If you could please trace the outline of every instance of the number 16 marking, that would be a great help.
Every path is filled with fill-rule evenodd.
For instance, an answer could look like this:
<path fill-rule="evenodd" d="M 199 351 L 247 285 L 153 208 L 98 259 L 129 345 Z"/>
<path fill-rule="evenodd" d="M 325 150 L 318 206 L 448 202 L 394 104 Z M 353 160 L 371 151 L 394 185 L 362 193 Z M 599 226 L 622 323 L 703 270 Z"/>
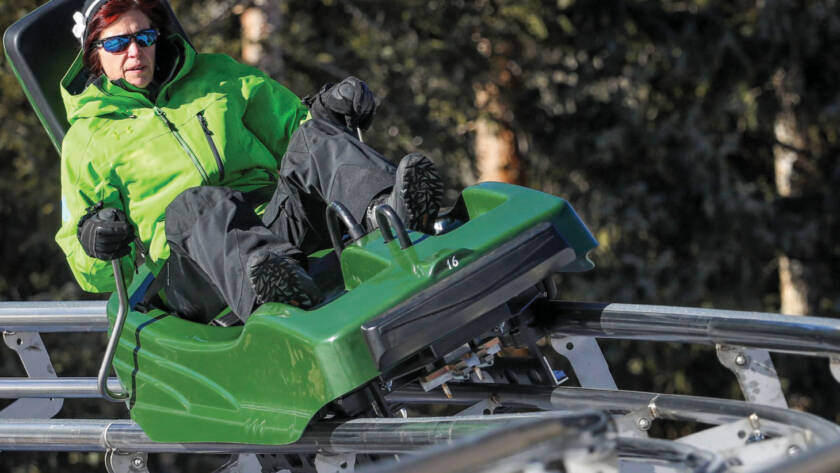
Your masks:
<path fill-rule="evenodd" d="M 460 263 L 455 255 L 448 257 L 446 261 L 448 269 L 450 270 L 454 270 L 453 269 L 458 267 Z"/>

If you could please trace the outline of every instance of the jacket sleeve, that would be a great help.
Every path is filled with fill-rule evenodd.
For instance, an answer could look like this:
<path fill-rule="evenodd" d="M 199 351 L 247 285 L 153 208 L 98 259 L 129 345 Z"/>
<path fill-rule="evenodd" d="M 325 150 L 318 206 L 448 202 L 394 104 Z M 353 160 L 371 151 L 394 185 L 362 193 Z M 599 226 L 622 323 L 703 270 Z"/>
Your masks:
<path fill-rule="evenodd" d="M 116 290 L 111 262 L 89 257 L 82 248 L 77 236 L 77 225 L 79 220 L 86 212 L 87 208 L 102 200 L 105 206 L 124 210 L 119 191 L 107 181 L 107 177 L 95 169 L 90 145 L 77 146 L 70 132 L 63 143 L 61 166 L 62 222 L 55 239 L 65 254 L 72 272 L 83 290 L 90 292 L 106 292 Z M 129 255 L 120 260 L 124 275 L 133 270 L 133 257 Z"/>
<path fill-rule="evenodd" d="M 245 126 L 270 150 L 277 160 L 278 167 L 288 145 L 290 138 L 301 122 L 308 118 L 308 109 L 303 105 L 298 97 L 287 88 L 262 73 L 245 78 L 247 85 L 244 89 L 248 90 L 247 105 L 243 119 Z"/>

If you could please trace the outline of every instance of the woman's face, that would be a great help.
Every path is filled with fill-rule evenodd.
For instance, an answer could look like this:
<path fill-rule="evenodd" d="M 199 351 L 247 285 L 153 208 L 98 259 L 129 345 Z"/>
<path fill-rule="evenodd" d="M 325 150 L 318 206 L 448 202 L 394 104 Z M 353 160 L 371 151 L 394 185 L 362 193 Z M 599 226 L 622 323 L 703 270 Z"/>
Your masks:
<path fill-rule="evenodd" d="M 136 40 L 132 40 L 126 50 L 115 53 L 109 53 L 102 48 L 98 49 L 99 58 L 103 71 L 110 81 L 122 79 L 139 88 L 146 88 L 152 81 L 154 72 L 156 44 L 146 47 L 139 46 Z M 136 33 L 151 27 L 151 22 L 145 14 L 138 10 L 130 10 L 122 15 L 113 23 L 103 30 L 97 39 L 101 40 L 109 37 Z"/>

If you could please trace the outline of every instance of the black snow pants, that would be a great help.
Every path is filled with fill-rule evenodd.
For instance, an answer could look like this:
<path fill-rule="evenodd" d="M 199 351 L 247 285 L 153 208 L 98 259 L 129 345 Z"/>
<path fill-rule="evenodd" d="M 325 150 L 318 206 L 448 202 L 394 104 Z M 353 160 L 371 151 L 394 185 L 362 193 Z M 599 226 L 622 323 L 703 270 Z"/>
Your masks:
<path fill-rule="evenodd" d="M 370 200 L 394 186 L 395 166 L 374 150 L 328 122 L 314 119 L 303 123 L 293 136 L 281 163 L 277 188 L 244 192 L 224 187 L 205 186 L 187 189 L 166 208 L 166 235 L 172 252 L 152 287 L 162 288 L 168 310 L 190 320 L 208 322 L 227 306 L 244 322 L 255 308 L 256 294 L 249 281 L 246 267 L 249 256 L 257 249 L 269 245 L 305 264 L 307 254 L 331 246 L 325 215 L 327 205 L 334 200 L 343 203 L 358 222 L 362 222 Z M 253 209 L 267 200 L 270 194 L 270 200 L 261 219 Z"/>

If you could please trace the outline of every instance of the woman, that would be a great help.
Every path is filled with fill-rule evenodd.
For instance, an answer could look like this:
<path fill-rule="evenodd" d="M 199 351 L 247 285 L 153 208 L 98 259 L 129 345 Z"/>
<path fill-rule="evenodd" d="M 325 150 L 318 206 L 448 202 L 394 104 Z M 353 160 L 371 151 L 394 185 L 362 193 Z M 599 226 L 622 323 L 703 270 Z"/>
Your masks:
<path fill-rule="evenodd" d="M 310 111 L 293 93 L 258 70 L 240 64 L 223 55 L 199 54 L 180 36 L 168 34 L 166 9 L 156 0 L 87 0 L 82 11 L 75 14 L 74 34 L 82 40 L 82 51 L 60 84 L 70 126 L 62 146 L 62 195 L 67 215 L 56 237 L 83 289 L 95 292 L 114 290 L 108 260 L 119 257 L 126 270 L 139 258 L 152 268 L 166 308 L 188 318 L 205 321 L 227 306 L 244 321 L 259 302 L 280 301 L 307 307 L 317 304 L 322 296 L 305 269 L 307 253 L 329 245 L 324 222 L 325 203 L 338 199 L 371 230 L 370 208 L 379 203 L 389 203 L 412 229 L 427 230 L 438 210 L 442 191 L 438 174 L 428 159 L 416 154 L 405 157 L 396 169 L 376 152 L 351 137 L 348 126 L 366 128 L 374 116 L 374 98 L 363 82 L 351 77 L 306 99 Z"/>

